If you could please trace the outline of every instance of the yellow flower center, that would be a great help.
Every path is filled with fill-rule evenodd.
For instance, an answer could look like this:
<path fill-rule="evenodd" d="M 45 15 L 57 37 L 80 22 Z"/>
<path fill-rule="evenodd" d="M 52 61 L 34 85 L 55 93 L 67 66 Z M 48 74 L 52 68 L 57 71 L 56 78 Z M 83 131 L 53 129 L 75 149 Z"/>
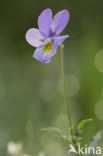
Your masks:
<path fill-rule="evenodd" d="M 45 44 L 43 50 L 44 53 L 49 53 L 52 49 L 52 42 L 51 41 L 46 43 Z"/>

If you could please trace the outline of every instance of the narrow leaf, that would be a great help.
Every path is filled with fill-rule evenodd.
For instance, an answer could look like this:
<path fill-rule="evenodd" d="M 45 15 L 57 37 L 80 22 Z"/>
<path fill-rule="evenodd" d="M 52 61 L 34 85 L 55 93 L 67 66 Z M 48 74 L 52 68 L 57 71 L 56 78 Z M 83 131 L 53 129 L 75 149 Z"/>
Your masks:
<path fill-rule="evenodd" d="M 94 120 L 92 119 L 85 119 L 87 120 L 82 120 L 78 125 L 78 129 L 79 131 L 88 123 Z"/>
<path fill-rule="evenodd" d="M 44 128 L 40 130 L 43 132 L 45 132 L 54 134 L 58 136 L 59 136 L 67 141 L 69 141 L 69 139 L 62 130 L 58 129 L 59 128 L 47 127 L 49 128 Z"/>

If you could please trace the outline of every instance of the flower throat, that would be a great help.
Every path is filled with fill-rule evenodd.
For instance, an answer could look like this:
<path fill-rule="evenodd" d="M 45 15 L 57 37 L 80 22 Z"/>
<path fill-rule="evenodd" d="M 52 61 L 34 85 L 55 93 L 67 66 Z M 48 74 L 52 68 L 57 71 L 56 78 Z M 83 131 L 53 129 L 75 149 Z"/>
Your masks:
<path fill-rule="evenodd" d="M 48 53 L 51 52 L 52 48 L 52 42 L 47 42 L 44 46 L 43 51 L 44 53 Z"/>

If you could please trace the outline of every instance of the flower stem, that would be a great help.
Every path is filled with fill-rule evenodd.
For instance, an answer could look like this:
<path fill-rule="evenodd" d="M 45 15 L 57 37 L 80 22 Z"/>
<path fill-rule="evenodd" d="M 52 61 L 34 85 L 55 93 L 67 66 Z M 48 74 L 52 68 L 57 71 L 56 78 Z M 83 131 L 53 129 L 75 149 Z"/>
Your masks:
<path fill-rule="evenodd" d="M 74 136 L 72 129 L 73 126 L 72 123 L 70 112 L 69 105 L 67 97 L 67 93 L 66 84 L 64 70 L 64 46 L 62 43 L 60 47 L 61 47 L 61 68 L 62 76 L 64 91 L 64 96 L 65 100 L 66 110 L 68 117 L 70 132 L 71 138 L 72 136 L 71 142 L 76 150 L 76 145 L 73 140 Z M 78 156 L 78 154 L 75 155 Z"/>
<path fill-rule="evenodd" d="M 66 107 L 66 110 L 68 117 L 70 127 L 72 127 L 71 116 L 70 115 L 69 106 L 67 98 L 67 92 L 65 79 L 64 68 L 64 53 L 63 55 L 64 51 L 64 46 L 62 43 L 61 48 L 61 65 L 62 77 L 64 90 L 64 95 Z"/>
<path fill-rule="evenodd" d="M 64 46 L 65 45 L 61 44 L 61 68 L 62 76 L 64 91 L 64 96 L 65 100 L 66 110 L 68 116 L 69 126 L 70 124 L 69 128 L 70 126 L 70 132 L 73 139 L 73 133 L 71 129 L 72 128 L 72 124 L 70 112 L 69 107 L 67 96 L 67 92 L 65 79 L 64 68 Z"/>

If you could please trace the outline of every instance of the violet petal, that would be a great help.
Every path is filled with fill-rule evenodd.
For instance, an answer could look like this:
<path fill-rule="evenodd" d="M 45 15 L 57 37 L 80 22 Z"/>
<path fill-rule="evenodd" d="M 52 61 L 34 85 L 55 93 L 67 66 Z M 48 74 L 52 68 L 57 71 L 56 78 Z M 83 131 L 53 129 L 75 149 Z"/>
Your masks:
<path fill-rule="evenodd" d="M 67 24 L 69 19 L 69 14 L 68 10 L 65 10 L 58 12 L 54 17 L 52 21 L 51 27 L 52 33 L 53 35 L 57 36 L 58 35 L 63 31 Z"/>
<path fill-rule="evenodd" d="M 43 36 L 38 29 L 32 28 L 30 29 L 26 32 L 26 39 L 29 44 L 35 47 L 38 47 L 44 43 L 40 40 L 43 40 L 45 38 Z"/>
<path fill-rule="evenodd" d="M 38 19 L 38 25 L 41 32 L 48 37 L 50 34 L 50 28 L 52 21 L 52 13 L 51 9 L 45 9 L 40 15 Z"/>
<path fill-rule="evenodd" d="M 33 56 L 35 58 L 41 62 L 44 63 L 49 63 L 51 59 L 50 58 L 50 54 L 48 53 L 44 53 L 42 52 L 42 48 L 37 48 L 34 53 Z"/>
<path fill-rule="evenodd" d="M 51 38 L 56 49 L 65 39 L 66 39 L 70 36 L 68 35 L 63 35 L 65 36 L 53 37 Z"/>
<path fill-rule="evenodd" d="M 54 46 L 51 52 L 43 53 L 42 49 L 43 51 L 43 47 L 41 48 L 37 48 L 34 53 L 33 56 L 35 58 L 41 62 L 44 63 L 49 63 L 51 59 L 52 56 L 56 54 L 56 49 Z"/>

